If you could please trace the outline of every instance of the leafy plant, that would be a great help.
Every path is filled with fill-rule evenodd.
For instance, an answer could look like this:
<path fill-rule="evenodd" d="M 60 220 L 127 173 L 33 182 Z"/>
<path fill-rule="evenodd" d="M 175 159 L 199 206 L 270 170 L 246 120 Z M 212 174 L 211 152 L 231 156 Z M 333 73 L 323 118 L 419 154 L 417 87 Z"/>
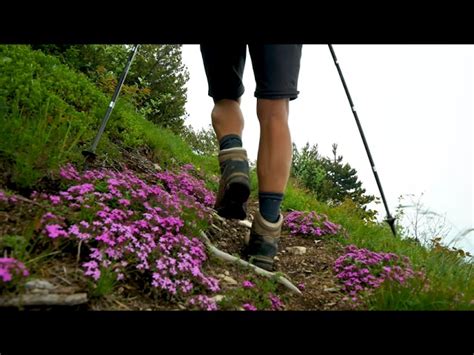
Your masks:
<path fill-rule="evenodd" d="M 237 287 L 228 292 L 225 296 L 219 303 L 219 308 L 224 310 L 227 309 L 241 309 L 249 311 L 264 310 L 284 310 L 284 303 L 277 294 L 278 283 L 275 278 L 271 279 L 252 276 L 247 280 L 243 281 L 240 287 Z"/>

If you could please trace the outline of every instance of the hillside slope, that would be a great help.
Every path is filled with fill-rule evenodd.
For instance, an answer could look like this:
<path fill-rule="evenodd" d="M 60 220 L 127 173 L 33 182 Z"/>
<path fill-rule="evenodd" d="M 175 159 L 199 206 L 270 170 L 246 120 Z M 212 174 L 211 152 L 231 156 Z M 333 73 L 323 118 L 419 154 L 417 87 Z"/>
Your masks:
<path fill-rule="evenodd" d="M 349 203 L 333 208 L 319 202 L 295 180 L 290 180 L 283 206 L 286 221 L 277 266 L 300 289 L 303 295 L 293 294 L 274 280 L 255 275 L 253 271 L 218 260 L 207 252 L 199 234 L 203 230 L 215 245 L 228 253 L 238 255 L 248 228 L 233 221 L 221 221 L 212 211 L 218 180 L 217 158 L 197 155 L 182 138 L 145 120 L 125 97 L 119 100 L 98 148 L 98 160 L 84 171 L 81 150 L 88 148 L 108 104 L 108 98 L 83 75 L 60 63 L 57 59 L 25 46 L 0 46 L 0 216 L 0 298 L 0 304 L 20 306 L 33 299 L 33 308 L 65 306 L 89 309 L 254 309 L 277 310 L 368 309 L 474 309 L 474 283 L 472 262 L 467 261 L 462 251 L 447 248 L 435 242 L 428 248 L 408 238 L 393 237 L 388 226 L 363 222 Z M 252 195 L 249 207 L 249 221 L 256 208 L 256 176 L 252 170 Z"/>

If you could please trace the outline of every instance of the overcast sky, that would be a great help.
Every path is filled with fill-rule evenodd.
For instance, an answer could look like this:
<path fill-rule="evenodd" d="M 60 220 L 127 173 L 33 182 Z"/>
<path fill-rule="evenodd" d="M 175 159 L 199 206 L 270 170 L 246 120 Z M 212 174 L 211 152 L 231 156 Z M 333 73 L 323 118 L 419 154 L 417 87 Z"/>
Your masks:
<path fill-rule="evenodd" d="M 424 195 L 422 201 L 429 209 L 446 216 L 453 226 L 451 237 L 463 230 L 474 227 L 473 153 L 474 83 L 474 45 L 333 45 L 366 136 L 392 215 L 398 204 L 398 196 L 406 194 Z M 290 127 L 293 142 L 300 148 L 307 142 L 318 145 L 320 154 L 330 157 L 332 143 L 338 143 L 338 153 L 356 170 L 368 194 L 380 195 L 356 124 L 327 45 L 304 45 L 298 87 L 301 96 L 290 103 Z M 183 61 L 191 74 L 188 84 L 187 123 L 197 129 L 209 126 L 213 101 L 207 94 L 208 87 L 198 45 L 183 45 Z M 246 121 L 242 140 L 252 161 L 257 157 L 259 129 L 256 113 L 255 84 L 249 55 L 248 54 L 244 77 L 245 90 L 241 106 Z M 474 232 L 460 242 L 459 246 L 474 252 Z M 381 203 L 377 208 L 381 218 L 387 216 Z"/>

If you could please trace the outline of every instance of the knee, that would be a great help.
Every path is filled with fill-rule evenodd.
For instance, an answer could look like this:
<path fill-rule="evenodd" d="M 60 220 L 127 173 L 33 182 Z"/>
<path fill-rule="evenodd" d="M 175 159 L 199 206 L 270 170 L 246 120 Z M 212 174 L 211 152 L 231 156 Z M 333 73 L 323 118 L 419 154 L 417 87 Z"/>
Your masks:
<path fill-rule="evenodd" d="M 262 99 L 258 99 L 257 104 L 257 115 L 260 123 L 265 125 L 270 124 L 287 124 L 288 120 L 289 110 L 288 99 L 274 100 Z"/>

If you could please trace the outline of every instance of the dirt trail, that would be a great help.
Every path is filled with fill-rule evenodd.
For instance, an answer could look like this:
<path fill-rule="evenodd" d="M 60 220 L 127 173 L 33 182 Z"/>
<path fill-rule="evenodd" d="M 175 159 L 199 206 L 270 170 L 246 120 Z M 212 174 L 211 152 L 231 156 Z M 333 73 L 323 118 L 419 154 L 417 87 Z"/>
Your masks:
<path fill-rule="evenodd" d="M 290 300 L 286 303 L 285 310 L 334 310 L 347 309 L 350 307 L 342 300 L 344 296 L 339 289 L 335 275 L 332 269 L 335 260 L 342 252 L 342 247 L 332 240 L 323 238 L 314 240 L 296 236 L 292 236 L 283 231 L 281 239 L 276 265 L 277 270 L 285 274 L 296 285 L 304 283 L 304 290 L 302 296 L 290 294 Z M 216 219 L 208 232 L 209 237 L 216 247 L 232 255 L 238 255 L 242 252 L 244 238 L 250 229 L 241 225 L 235 220 L 222 220 Z M 248 206 L 248 219 L 250 222 L 257 208 L 257 202 L 250 200 Z M 306 252 L 302 255 L 297 255 L 286 249 L 296 246 L 306 248 Z M 227 266 L 228 270 L 232 267 Z"/>

